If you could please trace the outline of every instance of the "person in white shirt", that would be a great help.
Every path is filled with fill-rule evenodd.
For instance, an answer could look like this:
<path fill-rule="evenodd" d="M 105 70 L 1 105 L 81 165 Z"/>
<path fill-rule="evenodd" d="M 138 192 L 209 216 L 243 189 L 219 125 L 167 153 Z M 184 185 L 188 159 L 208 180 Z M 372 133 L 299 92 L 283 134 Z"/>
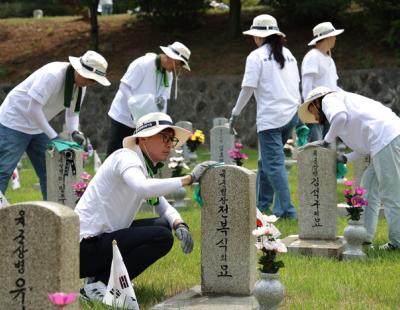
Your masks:
<path fill-rule="evenodd" d="M 338 160 L 344 163 L 355 159 L 362 155 L 370 155 L 371 163 L 362 175 L 361 184 L 367 191 L 365 198 L 369 201 L 382 201 L 385 211 L 385 215 L 389 229 L 389 242 L 379 247 L 383 250 L 400 249 L 400 122 L 400 118 L 389 108 L 376 101 L 357 94 L 341 91 L 334 91 L 326 87 L 320 86 L 311 91 L 306 100 L 299 108 L 299 116 L 304 123 L 321 123 L 327 120 L 331 127 L 323 139 L 313 144 L 325 146 L 335 141 L 336 137 L 341 138 L 346 145 L 351 148 L 353 152 L 339 156 Z M 380 203 L 373 203 L 365 207 L 364 222 L 367 232 L 367 242 L 371 242 L 375 231 Z"/>
<path fill-rule="evenodd" d="M 89 184 L 75 209 L 80 219 L 80 277 L 90 277 L 81 291 L 81 296 L 86 299 L 95 299 L 102 300 L 106 289 L 106 284 L 109 278 L 112 259 L 112 240 L 116 240 L 131 279 L 135 278 L 149 266 L 169 252 L 173 244 L 173 238 L 171 230 L 175 230 L 175 235 L 181 242 L 181 246 L 184 253 L 190 253 L 193 248 L 193 242 L 188 225 L 184 223 L 179 213 L 168 202 L 163 196 L 172 192 L 183 186 L 198 182 L 207 168 L 216 162 L 207 161 L 197 165 L 190 174 L 182 177 L 159 179 L 153 178 L 162 164 L 168 157 L 172 149 L 182 146 L 191 135 L 190 131 L 173 125 L 171 118 L 166 114 L 159 112 L 154 112 L 141 117 L 138 121 L 135 133 L 123 139 L 123 147 L 110 155 L 104 162 Z M 141 204 L 145 200 L 154 207 L 160 216 L 157 218 L 134 220 Z"/>
<path fill-rule="evenodd" d="M 156 109 L 161 112 L 167 113 L 167 101 L 170 97 L 172 83 L 175 73 L 175 100 L 177 96 L 177 83 L 181 68 L 190 71 L 189 60 L 191 52 L 186 46 L 179 42 L 175 42 L 167 47 L 159 46 L 164 53 L 158 55 L 154 53 L 150 53 L 138 58 L 131 63 L 121 80 L 119 88 L 113 100 L 108 114 L 111 119 L 111 126 L 107 150 L 107 157 L 116 150 L 122 147 L 122 141 L 124 137 L 132 135 L 135 129 L 135 123 L 138 119 L 133 119 L 131 112 L 128 106 L 128 100 L 134 96 L 143 95 L 152 95 L 156 103 Z"/>
<path fill-rule="evenodd" d="M 302 80 L 302 96 L 306 99 L 311 90 L 319 86 L 323 86 L 328 87 L 333 90 L 341 90 L 337 84 L 338 77 L 335 63 L 331 55 L 331 51 L 335 45 L 337 36 L 343 33 L 344 29 L 335 29 L 331 22 L 324 22 L 317 25 L 313 28 L 314 39 L 307 44 L 310 46 L 314 46 L 305 56 L 303 59 L 301 68 Z M 322 139 L 329 129 L 329 124 L 311 124 L 307 126 L 310 128 L 309 140 L 310 142 Z"/>
<path fill-rule="evenodd" d="M 231 128 L 235 127 L 236 120 L 250 98 L 254 94 L 257 104 L 257 114 L 256 118 L 261 157 L 258 163 L 257 184 L 257 207 L 261 212 L 269 211 L 270 206 L 274 200 L 272 213 L 279 217 L 296 218 L 296 211 L 291 202 L 287 173 L 285 168 L 283 146 L 291 135 L 293 128 L 298 123 L 297 108 L 301 101 L 299 88 L 300 78 L 296 60 L 290 51 L 283 46 L 284 34 L 280 32 L 275 18 L 266 14 L 255 17 L 250 30 L 244 32 L 244 34 L 253 36 L 257 49 L 251 52 L 247 58 L 241 91 L 231 114 L 230 121 Z"/>
<path fill-rule="evenodd" d="M 113 11 L 113 0 L 100 0 L 98 6 L 98 12 L 100 12 L 102 16 L 112 15 Z"/>
<path fill-rule="evenodd" d="M 50 126 L 49 121 L 65 109 L 65 120 L 67 128 L 71 134 L 73 140 L 80 144 L 84 143 L 85 138 L 79 130 L 79 116 L 80 108 L 84 98 L 87 86 L 97 82 L 107 87 L 111 83 L 106 79 L 107 62 L 101 55 L 93 51 L 88 51 L 81 57 L 69 57 L 69 62 L 52 62 L 38 69 L 13 89 L 9 93 L 0 107 L 0 190 L 5 193 L 10 178 L 22 155 L 26 152 L 40 180 L 40 185 L 43 199 L 47 200 L 46 179 L 45 150 L 49 141 L 58 138 L 58 133 Z"/>

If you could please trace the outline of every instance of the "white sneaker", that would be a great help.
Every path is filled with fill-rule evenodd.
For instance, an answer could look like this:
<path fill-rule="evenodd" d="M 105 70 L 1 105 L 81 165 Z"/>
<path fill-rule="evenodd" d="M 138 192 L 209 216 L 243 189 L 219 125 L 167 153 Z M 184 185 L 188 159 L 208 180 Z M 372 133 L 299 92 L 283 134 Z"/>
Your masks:
<path fill-rule="evenodd" d="M 103 282 L 99 281 L 92 283 L 85 283 L 83 288 L 80 291 L 81 298 L 88 301 L 95 300 L 102 301 L 105 295 L 107 287 L 106 286 Z"/>

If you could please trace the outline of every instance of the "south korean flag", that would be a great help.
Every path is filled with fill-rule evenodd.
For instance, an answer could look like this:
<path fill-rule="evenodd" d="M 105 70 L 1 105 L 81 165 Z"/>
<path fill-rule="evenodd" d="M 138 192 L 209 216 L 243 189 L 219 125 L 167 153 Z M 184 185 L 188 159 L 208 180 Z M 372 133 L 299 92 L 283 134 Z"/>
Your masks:
<path fill-rule="evenodd" d="M 111 268 L 110 276 L 107 288 L 107 291 L 103 299 L 103 303 L 109 305 L 113 307 L 120 307 L 126 309 L 130 309 L 139 310 L 139 306 L 137 302 L 135 293 L 122 257 L 117 245 L 117 243 L 114 239 L 113 244 L 113 258 Z"/>

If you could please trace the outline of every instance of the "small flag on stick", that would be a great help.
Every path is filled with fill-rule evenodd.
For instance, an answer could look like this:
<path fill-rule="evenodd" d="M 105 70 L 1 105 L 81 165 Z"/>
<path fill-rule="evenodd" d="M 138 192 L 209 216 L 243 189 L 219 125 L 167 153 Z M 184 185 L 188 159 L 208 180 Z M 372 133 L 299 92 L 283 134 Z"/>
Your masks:
<path fill-rule="evenodd" d="M 15 168 L 12 174 L 11 181 L 11 185 L 13 190 L 19 189 L 21 187 L 20 183 L 19 172 L 18 173 L 18 168 Z"/>
<path fill-rule="evenodd" d="M 110 276 L 108 284 L 106 293 L 103 300 L 103 303 L 114 307 L 120 307 L 126 309 L 140 310 L 133 287 L 128 273 L 122 257 L 117 245 L 117 243 L 114 239 L 113 244 L 113 258 L 111 268 Z"/>

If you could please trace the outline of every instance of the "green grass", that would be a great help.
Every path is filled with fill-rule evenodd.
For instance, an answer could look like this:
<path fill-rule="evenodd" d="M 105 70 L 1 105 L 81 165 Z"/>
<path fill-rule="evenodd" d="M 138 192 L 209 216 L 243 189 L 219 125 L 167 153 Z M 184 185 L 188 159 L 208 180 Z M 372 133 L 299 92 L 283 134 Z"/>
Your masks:
<path fill-rule="evenodd" d="M 399 309 L 400 299 L 400 252 L 382 253 L 376 250 L 367 250 L 368 258 L 365 262 L 341 261 L 326 258 L 298 256 L 290 254 L 281 254 L 286 267 L 280 270 L 281 280 L 285 287 L 285 298 L 280 309 Z M 183 254 L 180 248 L 179 242 L 175 242 L 172 251 L 149 268 L 142 274 L 134 280 L 135 290 L 141 309 L 147 309 L 151 306 L 165 299 L 200 283 L 200 208 L 191 201 L 188 207 L 180 212 L 191 228 L 196 243 L 193 252 L 188 255 Z M 28 161 L 24 159 L 21 174 L 21 181 L 23 189 L 15 191 L 9 190 L 6 197 L 12 202 L 35 200 L 40 200 L 41 196 L 39 192 L 33 190 L 32 186 L 37 180 Z M 284 236 L 298 233 L 297 221 L 280 220 L 276 223 Z M 385 220 L 380 220 L 374 244 L 380 244 L 387 241 L 387 226 Z M 296 186 L 296 166 L 290 172 L 289 180 L 293 202 L 297 207 Z M 244 150 L 250 157 L 245 163 L 246 168 L 255 169 L 257 165 L 257 152 L 253 150 Z M 100 303 L 81 303 L 82 309 L 110 309 Z M 347 222 L 345 218 L 338 217 L 338 235 L 342 235 Z M 209 155 L 203 147 L 199 149 L 199 161 L 208 159 Z M 338 201 L 344 201 L 341 192 L 343 186 L 338 186 Z M 138 214 L 142 218 L 155 216 L 150 212 Z M 192 190 L 188 189 L 188 197 L 192 197 Z M 93 174 L 93 170 L 88 167 L 87 171 Z M 352 175 L 352 166 L 348 175 Z"/>

